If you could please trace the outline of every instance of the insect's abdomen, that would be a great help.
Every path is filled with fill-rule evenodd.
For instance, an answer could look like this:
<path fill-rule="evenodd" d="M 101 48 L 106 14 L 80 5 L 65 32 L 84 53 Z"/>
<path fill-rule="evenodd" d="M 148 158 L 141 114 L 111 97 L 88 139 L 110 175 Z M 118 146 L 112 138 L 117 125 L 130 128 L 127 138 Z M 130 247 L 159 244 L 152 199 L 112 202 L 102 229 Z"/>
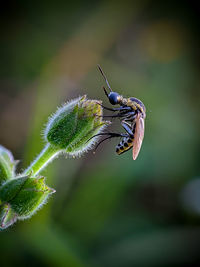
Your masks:
<path fill-rule="evenodd" d="M 133 138 L 129 137 L 126 137 L 122 139 L 120 143 L 116 146 L 116 153 L 119 155 L 125 152 L 130 149 L 133 145 L 134 136 Z"/>

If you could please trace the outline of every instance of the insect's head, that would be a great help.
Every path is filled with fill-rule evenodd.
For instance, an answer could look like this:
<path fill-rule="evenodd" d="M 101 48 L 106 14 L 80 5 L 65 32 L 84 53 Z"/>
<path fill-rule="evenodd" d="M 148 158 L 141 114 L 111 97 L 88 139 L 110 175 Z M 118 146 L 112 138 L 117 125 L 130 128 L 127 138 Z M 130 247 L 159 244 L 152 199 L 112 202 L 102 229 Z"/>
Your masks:
<path fill-rule="evenodd" d="M 114 92 L 110 92 L 108 95 L 109 102 L 113 105 L 119 104 L 120 99 L 120 95 L 118 93 Z"/>

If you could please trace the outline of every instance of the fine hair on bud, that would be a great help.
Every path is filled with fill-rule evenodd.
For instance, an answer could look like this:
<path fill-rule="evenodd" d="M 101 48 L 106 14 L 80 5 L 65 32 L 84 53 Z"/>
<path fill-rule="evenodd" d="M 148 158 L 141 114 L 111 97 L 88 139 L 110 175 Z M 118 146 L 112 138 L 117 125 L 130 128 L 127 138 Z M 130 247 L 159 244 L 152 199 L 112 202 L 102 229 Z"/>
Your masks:
<path fill-rule="evenodd" d="M 61 107 L 49 118 L 48 122 L 44 131 L 44 138 L 47 143 L 49 143 L 56 149 L 72 156 L 79 156 L 85 152 L 91 149 L 98 139 L 98 137 L 90 138 L 102 131 L 110 122 L 104 121 L 102 119 L 102 111 L 101 102 L 96 100 L 89 100 L 84 96 L 73 100 L 65 104 Z"/>

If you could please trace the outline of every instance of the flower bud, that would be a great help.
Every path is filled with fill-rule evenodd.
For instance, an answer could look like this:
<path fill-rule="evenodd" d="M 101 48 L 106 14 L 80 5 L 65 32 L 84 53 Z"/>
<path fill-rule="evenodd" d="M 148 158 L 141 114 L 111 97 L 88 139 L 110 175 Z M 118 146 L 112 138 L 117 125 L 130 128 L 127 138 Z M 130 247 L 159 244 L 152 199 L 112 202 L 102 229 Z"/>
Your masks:
<path fill-rule="evenodd" d="M 17 163 L 17 161 L 15 161 L 11 152 L 7 149 L 0 145 L 0 184 L 1 184 L 5 181 L 12 178 L 15 174 L 15 167 Z"/>
<path fill-rule="evenodd" d="M 84 97 L 78 98 L 68 103 L 67 103 L 57 110 L 57 112 L 50 118 L 48 123 L 44 132 L 44 136 L 46 141 L 56 148 L 65 152 L 72 155 L 82 154 L 84 151 L 88 150 L 91 146 L 95 142 L 96 138 L 89 139 L 102 130 L 110 122 L 102 121 L 102 108 L 99 101 L 93 100 L 87 100 L 85 95 Z"/>
<path fill-rule="evenodd" d="M 25 218 L 29 217 L 41 207 L 45 202 L 49 195 L 56 191 L 53 189 L 48 187 L 44 182 L 44 177 L 33 177 L 23 176 L 6 182 L 0 189 L 0 199 L 1 203 L 9 205 L 12 211 L 16 215 L 18 219 Z"/>

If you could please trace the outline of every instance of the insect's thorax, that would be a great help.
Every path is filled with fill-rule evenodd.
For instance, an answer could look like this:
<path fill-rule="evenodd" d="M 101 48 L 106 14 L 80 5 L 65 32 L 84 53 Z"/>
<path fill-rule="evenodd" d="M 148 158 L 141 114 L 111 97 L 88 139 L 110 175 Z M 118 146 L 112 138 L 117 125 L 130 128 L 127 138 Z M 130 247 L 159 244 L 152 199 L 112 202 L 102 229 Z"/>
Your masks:
<path fill-rule="evenodd" d="M 145 119 L 146 113 L 145 115 L 146 110 L 144 104 L 138 99 L 132 97 L 128 98 L 125 98 L 121 96 L 120 102 L 118 103 L 122 106 L 125 106 L 130 107 L 133 111 L 142 113 L 142 114 Z"/>

